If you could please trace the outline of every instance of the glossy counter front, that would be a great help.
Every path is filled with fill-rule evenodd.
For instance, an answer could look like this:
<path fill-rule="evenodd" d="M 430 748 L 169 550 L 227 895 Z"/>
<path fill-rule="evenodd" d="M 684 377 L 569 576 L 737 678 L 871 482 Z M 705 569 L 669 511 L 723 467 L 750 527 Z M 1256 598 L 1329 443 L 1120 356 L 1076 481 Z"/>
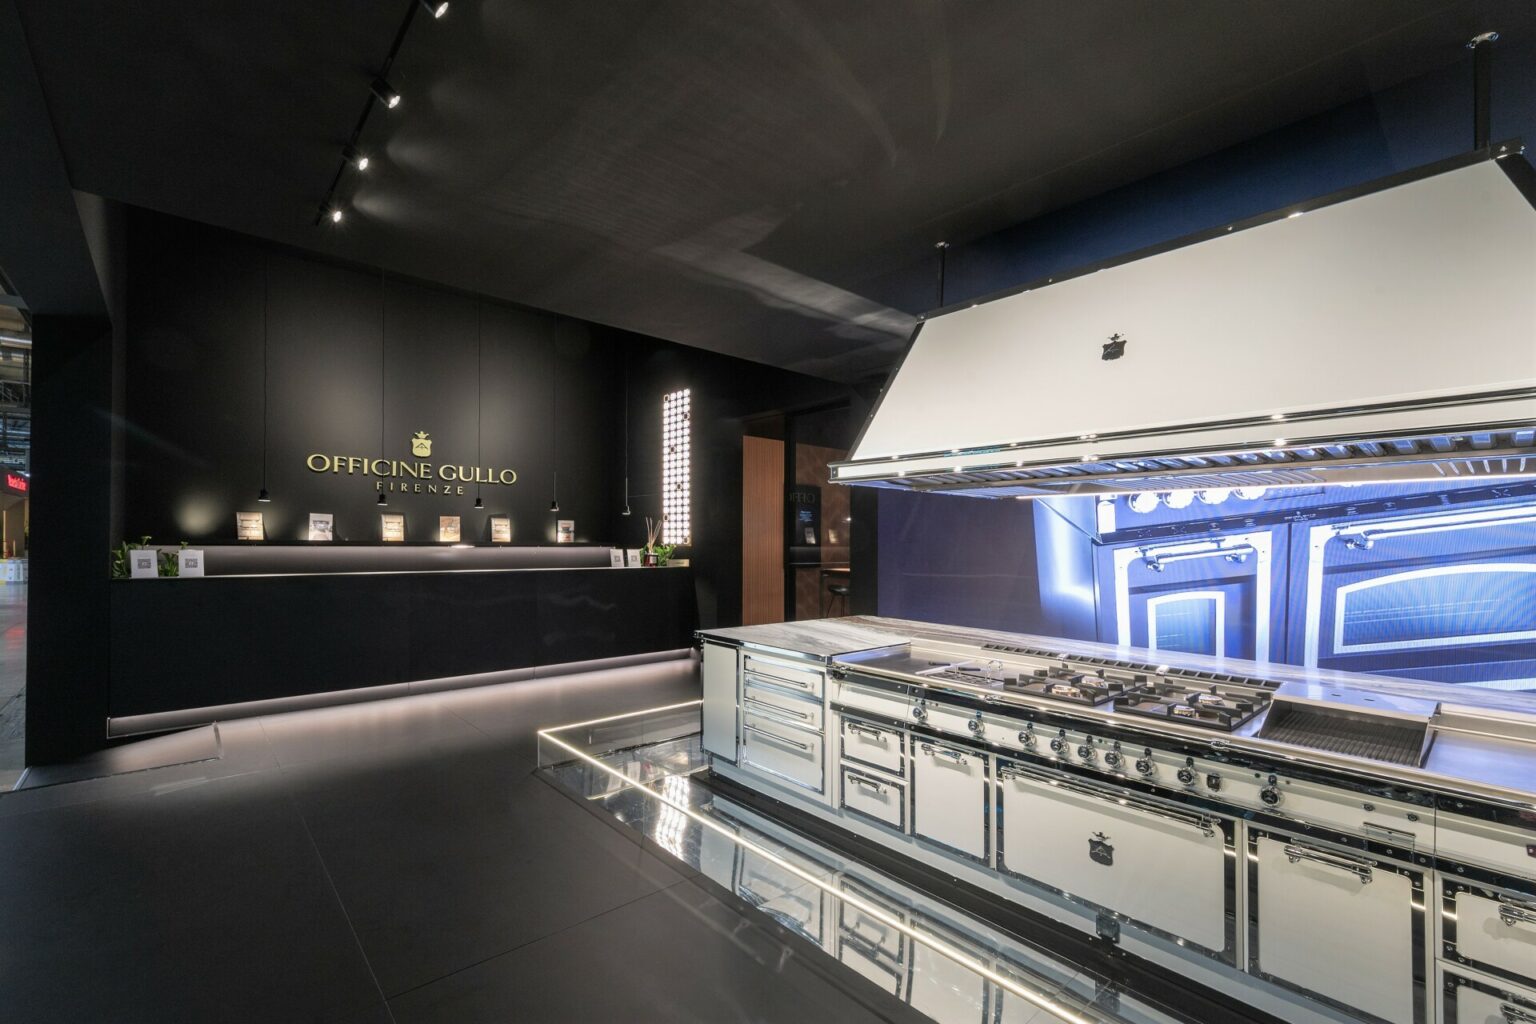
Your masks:
<path fill-rule="evenodd" d="M 603 567 L 475 568 L 479 553 L 507 549 L 469 549 L 451 552 L 460 568 L 406 571 L 300 572 L 114 581 L 111 605 L 112 661 L 109 734 L 124 735 L 249 714 L 254 710 L 229 707 L 258 701 L 260 710 L 343 702 L 374 697 L 531 677 L 550 667 L 654 655 L 688 648 L 698 619 L 692 572 L 687 567 L 628 569 Z M 607 558 L 607 549 L 589 549 L 586 558 Z M 210 550 L 209 568 L 220 565 Z"/>

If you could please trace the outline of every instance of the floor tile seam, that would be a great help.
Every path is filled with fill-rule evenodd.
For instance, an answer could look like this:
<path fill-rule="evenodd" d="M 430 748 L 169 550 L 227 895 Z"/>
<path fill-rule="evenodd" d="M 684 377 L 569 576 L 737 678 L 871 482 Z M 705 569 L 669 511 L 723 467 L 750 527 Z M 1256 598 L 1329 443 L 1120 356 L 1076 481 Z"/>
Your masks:
<path fill-rule="evenodd" d="M 365 966 L 378 996 L 383 1003 L 391 1024 L 396 1021 L 393 1012 L 389 1005 L 389 998 L 385 993 L 372 963 L 358 934 L 344 900 L 335 882 L 329 867 L 301 807 L 291 792 L 284 792 L 288 803 L 303 828 L 306 837 L 319 865 L 327 886 L 343 916 L 355 947 Z"/>
<path fill-rule="evenodd" d="M 149 789 L 119 794 L 110 794 L 38 808 L 9 811 L 0 810 L 0 821 L 31 815 L 84 807 L 104 802 L 119 801 L 155 794 Z M 184 765 L 171 765 L 160 768 L 150 768 L 43 785 L 19 790 L 0 790 L 0 808 L 4 808 L 7 797 L 19 798 L 21 794 L 63 791 L 65 787 L 96 783 L 128 776 L 179 767 Z M 280 767 L 274 764 L 196 780 L 185 780 L 189 784 L 178 789 L 239 779 L 268 772 L 280 772 Z"/>
<path fill-rule="evenodd" d="M 476 961 L 461 966 L 436 977 L 409 987 L 386 997 L 386 1002 L 402 998 L 411 993 L 490 962 L 539 944 L 599 919 L 627 908 L 634 904 L 669 891 L 691 880 L 681 876 L 677 881 L 666 884 L 609 908 L 568 924 L 542 935 L 489 954 Z"/>

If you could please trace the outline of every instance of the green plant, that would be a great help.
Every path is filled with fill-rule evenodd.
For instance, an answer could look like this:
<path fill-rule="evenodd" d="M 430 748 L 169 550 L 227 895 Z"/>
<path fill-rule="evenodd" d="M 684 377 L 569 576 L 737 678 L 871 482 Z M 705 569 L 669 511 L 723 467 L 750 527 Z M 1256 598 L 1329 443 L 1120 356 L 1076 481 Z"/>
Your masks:
<path fill-rule="evenodd" d="M 158 553 L 157 568 L 159 577 L 177 577 L 179 573 L 179 552 L 188 546 L 188 541 L 182 541 L 179 548 L 175 551 L 162 551 Z"/>
<path fill-rule="evenodd" d="M 111 551 L 110 574 L 111 578 L 127 578 L 131 575 L 129 560 L 130 551 L 150 546 L 151 537 L 146 535 L 141 537 L 139 543 L 132 543 L 125 541 Z"/>

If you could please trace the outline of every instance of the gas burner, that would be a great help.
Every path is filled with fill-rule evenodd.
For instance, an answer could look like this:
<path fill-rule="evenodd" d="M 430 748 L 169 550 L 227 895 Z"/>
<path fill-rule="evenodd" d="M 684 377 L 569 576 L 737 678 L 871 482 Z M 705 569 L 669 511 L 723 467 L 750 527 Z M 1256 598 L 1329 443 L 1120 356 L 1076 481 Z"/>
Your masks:
<path fill-rule="evenodd" d="M 1069 667 L 1064 666 L 1057 668 L 1037 669 L 1033 673 L 1002 682 L 1005 689 L 1053 700 L 1092 706 L 1102 704 L 1128 694 L 1137 692 L 1148 683 L 1148 676 L 1138 674 L 1129 678 L 1112 677 L 1108 675 L 1076 671 Z"/>
<path fill-rule="evenodd" d="M 1160 682 L 1139 693 L 1129 694 L 1117 700 L 1115 707 L 1117 712 L 1173 720 L 1214 730 L 1231 731 L 1252 719 L 1265 709 L 1270 701 L 1269 693 L 1227 690 L 1215 685 L 1205 690 L 1198 690 L 1175 683 Z"/>

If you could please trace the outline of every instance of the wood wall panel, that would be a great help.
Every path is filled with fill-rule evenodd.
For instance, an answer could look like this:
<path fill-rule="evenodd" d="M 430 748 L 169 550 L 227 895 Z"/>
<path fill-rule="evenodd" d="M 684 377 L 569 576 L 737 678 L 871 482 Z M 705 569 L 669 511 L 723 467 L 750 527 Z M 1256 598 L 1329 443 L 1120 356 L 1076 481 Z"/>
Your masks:
<path fill-rule="evenodd" d="M 784 617 L 784 556 L 785 454 L 782 440 L 747 436 L 743 438 L 742 567 L 742 625 L 781 622 Z"/>

